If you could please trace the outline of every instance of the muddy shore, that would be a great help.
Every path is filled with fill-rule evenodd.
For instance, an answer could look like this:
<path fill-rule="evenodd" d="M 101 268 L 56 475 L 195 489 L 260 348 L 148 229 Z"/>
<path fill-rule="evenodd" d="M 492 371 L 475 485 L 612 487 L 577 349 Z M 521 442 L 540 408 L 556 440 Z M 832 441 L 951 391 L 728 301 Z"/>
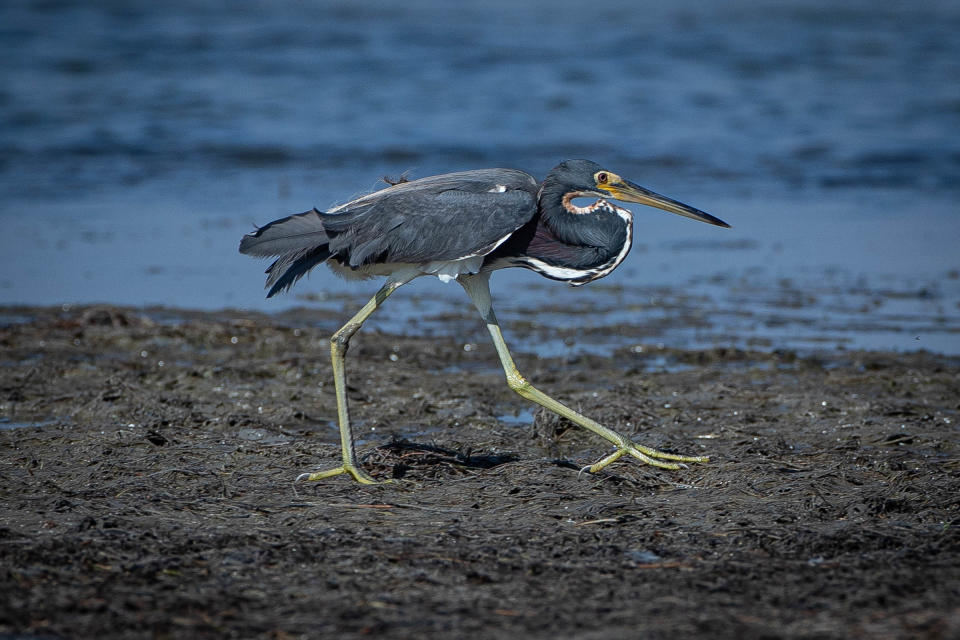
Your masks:
<path fill-rule="evenodd" d="M 648 446 L 711 457 L 711 463 L 668 472 L 622 460 L 596 476 L 577 472 L 610 451 L 605 442 L 528 405 L 506 387 L 493 350 L 472 315 L 450 320 L 464 326 L 465 336 L 412 338 L 365 330 L 356 336 L 348 358 L 349 395 L 366 468 L 392 484 L 364 487 L 342 477 L 318 483 L 293 483 L 298 473 L 335 464 L 339 449 L 327 339 L 338 318 L 307 310 L 284 314 L 200 313 L 103 307 L 4 309 L 16 321 L 0 328 L 0 500 L 0 634 L 4 637 L 88 638 L 273 637 L 775 638 L 960 638 L 960 360 L 930 353 L 673 350 L 637 341 L 611 355 L 540 358 L 522 348 L 522 327 L 505 327 L 520 369 L 544 391 Z"/>

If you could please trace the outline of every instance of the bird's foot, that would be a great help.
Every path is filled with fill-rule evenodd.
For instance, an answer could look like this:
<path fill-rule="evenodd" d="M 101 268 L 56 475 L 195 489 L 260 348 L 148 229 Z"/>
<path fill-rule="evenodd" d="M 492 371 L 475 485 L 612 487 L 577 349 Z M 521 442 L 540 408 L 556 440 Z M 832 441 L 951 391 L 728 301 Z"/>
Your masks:
<path fill-rule="evenodd" d="M 618 446 L 617 450 L 593 464 L 583 468 L 581 472 L 586 471 L 596 473 L 625 455 L 629 454 L 644 463 L 661 468 L 674 470 L 686 467 L 686 463 L 709 463 L 709 456 L 685 456 L 664 452 L 629 441 L 625 444 Z"/>
<path fill-rule="evenodd" d="M 322 471 L 310 473 L 304 473 L 295 478 L 298 482 L 302 480 L 309 481 L 315 481 L 343 474 L 348 474 L 354 478 L 357 482 L 368 485 L 388 483 L 392 480 L 378 480 L 372 477 L 357 465 L 350 463 L 344 463 L 343 465 Z"/>

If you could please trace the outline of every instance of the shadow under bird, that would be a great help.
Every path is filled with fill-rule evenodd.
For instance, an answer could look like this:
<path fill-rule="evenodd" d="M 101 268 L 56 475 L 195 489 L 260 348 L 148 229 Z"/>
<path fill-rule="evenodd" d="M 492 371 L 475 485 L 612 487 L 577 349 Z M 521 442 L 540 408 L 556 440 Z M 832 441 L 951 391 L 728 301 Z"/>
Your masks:
<path fill-rule="evenodd" d="M 455 280 L 466 290 L 487 326 L 512 390 L 611 442 L 616 450 L 585 469 L 595 473 L 627 454 L 653 466 L 674 470 L 686 463 L 708 462 L 708 457 L 678 455 L 649 448 L 576 412 L 534 387 L 520 374 L 505 343 L 493 309 L 489 286 L 491 271 L 518 266 L 579 287 L 609 274 L 625 260 L 633 241 L 633 213 L 609 200 L 639 203 L 722 227 L 730 226 L 710 214 L 645 189 L 588 160 L 566 160 L 551 170 L 541 184 L 524 171 L 499 168 L 464 171 L 400 182 L 324 212 L 315 209 L 276 220 L 243 237 L 239 252 L 259 257 L 277 257 L 267 270 L 268 298 L 289 288 L 312 268 L 324 262 L 346 277 L 386 276 L 386 282 L 366 305 L 330 338 L 343 461 L 335 468 L 299 476 L 313 481 L 345 473 L 362 483 L 377 483 L 359 464 L 355 451 L 348 410 L 344 364 L 349 341 L 363 323 L 395 290 L 419 276 L 434 275 L 446 282 Z M 598 198 L 587 206 L 576 206 L 574 198 Z"/>

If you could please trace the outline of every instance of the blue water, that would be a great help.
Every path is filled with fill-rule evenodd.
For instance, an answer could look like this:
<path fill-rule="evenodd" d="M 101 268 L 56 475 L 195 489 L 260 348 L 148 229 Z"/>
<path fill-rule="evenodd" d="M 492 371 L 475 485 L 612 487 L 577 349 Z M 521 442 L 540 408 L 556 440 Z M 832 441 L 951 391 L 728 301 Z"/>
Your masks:
<path fill-rule="evenodd" d="M 422 175 L 483 166 L 519 167 L 541 176 L 562 158 L 587 156 L 650 188 L 711 212 L 734 225 L 728 231 L 637 207 L 637 247 L 620 270 L 597 285 L 574 289 L 522 272 L 496 274 L 493 286 L 502 318 L 568 326 L 651 323 L 650 340 L 676 346 L 727 344 L 778 347 L 927 349 L 960 354 L 960 5 L 953 1 L 904 3 L 792 1 L 672 2 L 440 2 L 47 2 L 7 0 L 0 6 L 0 304 L 107 303 L 277 310 L 305 303 L 344 311 L 374 291 L 377 283 L 349 284 L 320 269 L 294 291 L 321 296 L 262 299 L 262 264 L 236 253 L 236 244 L 252 225 L 315 206 L 325 208 L 377 187 L 380 175 Z M 397 295 L 378 326 L 418 331 L 419 318 L 468 308 L 460 288 L 422 279 L 410 285 L 417 301 Z M 588 317 L 538 311 L 541 304 L 592 311 Z M 670 322 L 671 315 L 702 315 L 702 323 Z"/>

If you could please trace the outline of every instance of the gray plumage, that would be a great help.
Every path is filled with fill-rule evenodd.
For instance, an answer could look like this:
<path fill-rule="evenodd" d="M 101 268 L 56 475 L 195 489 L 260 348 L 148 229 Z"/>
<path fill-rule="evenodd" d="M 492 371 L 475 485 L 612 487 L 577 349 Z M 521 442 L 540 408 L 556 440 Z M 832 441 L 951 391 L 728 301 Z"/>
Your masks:
<path fill-rule="evenodd" d="M 277 256 L 330 242 L 324 229 L 319 211 L 314 210 L 286 217 L 259 228 L 255 233 L 244 236 L 240 246 L 241 253 L 259 257 Z"/>
<path fill-rule="evenodd" d="M 316 209 L 272 222 L 245 236 L 240 243 L 240 252 L 259 257 L 278 257 L 267 270 L 268 298 L 291 286 L 314 266 L 330 258 L 354 270 L 372 264 L 421 264 L 489 254 L 511 234 L 533 218 L 537 211 L 537 182 L 525 172 L 508 169 L 484 169 L 447 174 L 401 183 L 361 197 L 324 213 Z"/>
<path fill-rule="evenodd" d="M 266 271 L 268 276 L 266 286 L 270 288 L 268 297 L 289 288 L 312 268 L 329 258 L 331 254 L 328 248 L 329 238 L 324 228 L 320 211 L 314 210 L 290 216 L 270 223 L 243 237 L 239 249 L 241 253 L 261 257 L 279 256 Z"/>
<path fill-rule="evenodd" d="M 333 254 L 349 257 L 348 263 L 352 268 L 372 263 L 416 263 L 457 259 L 487 253 L 500 241 L 532 218 L 536 211 L 536 180 L 523 172 L 505 169 L 488 169 L 441 175 L 399 184 L 354 201 L 323 216 L 324 228 L 331 234 L 330 249 Z"/>

